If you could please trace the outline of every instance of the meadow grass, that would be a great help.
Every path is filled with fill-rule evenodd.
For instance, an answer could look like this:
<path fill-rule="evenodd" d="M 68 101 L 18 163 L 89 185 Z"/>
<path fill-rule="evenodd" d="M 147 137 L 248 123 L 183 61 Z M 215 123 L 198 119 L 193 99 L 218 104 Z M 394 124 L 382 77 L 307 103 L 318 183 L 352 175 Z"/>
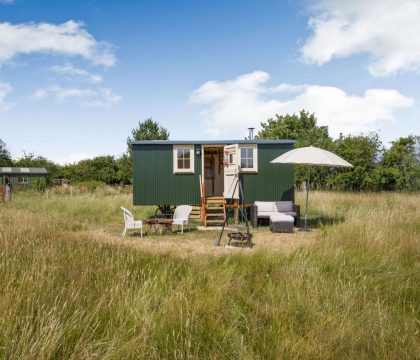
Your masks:
<path fill-rule="evenodd" d="M 29 193 L 16 194 L 12 203 L 0 207 L 0 358 L 11 359 L 285 359 L 293 358 L 312 359 L 416 359 L 420 353 L 420 213 L 418 194 L 350 194 L 311 193 L 309 221 L 319 228 L 317 243 L 286 254 L 278 251 L 252 250 L 252 254 L 233 253 L 228 255 L 183 257 L 147 252 L 120 244 L 101 243 L 90 239 L 86 229 L 106 229 L 121 223 L 120 205 L 132 209 L 137 217 L 143 218 L 152 213 L 152 208 L 132 208 L 129 194 L 110 194 L 69 196 L 52 194 L 48 197 Z M 298 202 L 303 203 L 303 194 L 298 194 Z"/>

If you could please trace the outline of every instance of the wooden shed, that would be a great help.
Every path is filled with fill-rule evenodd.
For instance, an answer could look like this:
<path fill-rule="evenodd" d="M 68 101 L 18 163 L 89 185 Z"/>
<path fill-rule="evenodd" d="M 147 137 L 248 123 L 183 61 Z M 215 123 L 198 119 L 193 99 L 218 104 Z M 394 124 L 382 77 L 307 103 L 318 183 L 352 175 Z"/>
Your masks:
<path fill-rule="evenodd" d="M 17 167 L 0 167 L 0 185 L 10 184 L 14 187 L 25 187 L 30 185 L 36 179 L 40 179 L 45 182 L 47 178 L 47 170 L 44 168 L 39 168 Z"/>

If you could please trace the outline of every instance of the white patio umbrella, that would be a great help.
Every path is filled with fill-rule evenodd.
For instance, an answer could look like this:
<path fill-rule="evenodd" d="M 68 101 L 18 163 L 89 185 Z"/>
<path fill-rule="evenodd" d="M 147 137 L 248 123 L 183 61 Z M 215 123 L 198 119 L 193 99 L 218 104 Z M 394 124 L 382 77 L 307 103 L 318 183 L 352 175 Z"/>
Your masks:
<path fill-rule="evenodd" d="M 308 147 L 296 148 L 285 153 L 271 161 L 271 163 L 297 164 L 304 165 L 308 165 L 332 167 L 353 167 L 352 165 L 332 152 L 315 147 L 310 146 Z M 305 227 L 300 231 L 310 231 L 307 227 L 307 213 L 308 203 L 309 185 L 310 171 L 308 168 L 308 175 L 306 185 L 306 196 L 305 219 Z"/>

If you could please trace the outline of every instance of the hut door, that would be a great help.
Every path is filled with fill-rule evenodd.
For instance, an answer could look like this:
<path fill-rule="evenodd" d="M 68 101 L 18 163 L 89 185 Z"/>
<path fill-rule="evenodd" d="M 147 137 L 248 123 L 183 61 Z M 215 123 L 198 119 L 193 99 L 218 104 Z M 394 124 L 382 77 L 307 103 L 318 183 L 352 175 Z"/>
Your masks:
<path fill-rule="evenodd" d="M 238 143 L 233 145 L 228 145 L 224 147 L 224 189 L 223 196 L 226 198 L 230 198 L 239 199 L 239 185 L 236 185 L 238 180 L 239 172 L 239 147 Z"/>

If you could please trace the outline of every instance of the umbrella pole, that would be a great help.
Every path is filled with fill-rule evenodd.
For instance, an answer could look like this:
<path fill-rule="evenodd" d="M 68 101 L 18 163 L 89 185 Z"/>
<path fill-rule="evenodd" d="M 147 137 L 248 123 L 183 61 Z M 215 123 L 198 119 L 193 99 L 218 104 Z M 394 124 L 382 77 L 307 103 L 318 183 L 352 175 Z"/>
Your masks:
<path fill-rule="evenodd" d="M 306 184 L 306 197 L 305 214 L 305 222 L 303 230 L 301 227 L 300 231 L 305 232 L 311 231 L 311 230 L 307 228 L 307 218 L 308 202 L 309 186 L 310 172 L 310 168 L 308 168 L 308 174 Z"/>

